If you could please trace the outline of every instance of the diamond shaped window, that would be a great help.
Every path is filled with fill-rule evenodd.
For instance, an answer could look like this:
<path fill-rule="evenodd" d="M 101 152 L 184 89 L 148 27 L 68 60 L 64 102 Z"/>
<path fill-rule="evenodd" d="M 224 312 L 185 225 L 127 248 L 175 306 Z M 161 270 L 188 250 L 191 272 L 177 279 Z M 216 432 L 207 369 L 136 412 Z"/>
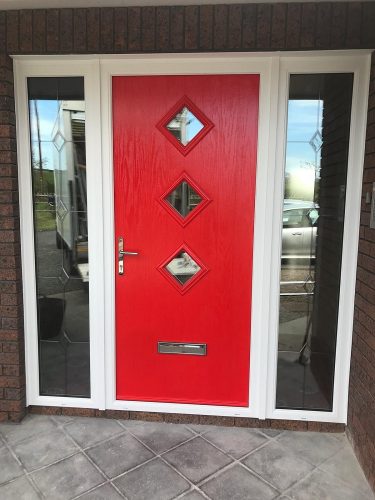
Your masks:
<path fill-rule="evenodd" d="M 184 226 L 204 208 L 210 201 L 208 197 L 204 193 L 190 177 L 189 178 L 185 172 L 177 180 L 173 185 L 160 199 L 161 202 L 168 211 L 180 224 Z"/>
<path fill-rule="evenodd" d="M 165 126 L 173 135 L 183 146 L 187 146 L 199 133 L 203 128 L 204 126 L 198 118 L 185 106 L 173 117 L 173 119 Z"/>
<path fill-rule="evenodd" d="M 205 266 L 186 244 L 184 244 L 159 266 L 158 269 L 171 284 L 182 294 L 186 292 L 202 278 L 208 271 Z"/>
<path fill-rule="evenodd" d="M 315 153 L 317 153 L 321 148 L 323 144 L 323 141 L 322 136 L 319 130 L 317 130 L 312 137 L 309 142 Z"/>
<path fill-rule="evenodd" d="M 53 139 L 53 143 L 57 150 L 60 151 L 66 142 L 63 136 L 59 130 L 55 135 Z"/>
<path fill-rule="evenodd" d="M 186 217 L 193 210 L 202 202 L 202 198 L 186 180 L 183 180 L 171 191 L 166 198 L 166 200 L 182 217 Z"/>
<path fill-rule="evenodd" d="M 202 269 L 194 260 L 187 251 L 181 250 L 166 264 L 165 268 L 170 274 L 179 284 L 183 285 L 186 283 L 195 275 Z"/>
<path fill-rule="evenodd" d="M 188 97 L 184 96 L 175 105 L 161 120 L 156 126 L 168 140 L 184 155 L 188 154 L 198 143 L 212 128 L 213 124 L 204 114 Z"/>
<path fill-rule="evenodd" d="M 68 209 L 62 200 L 60 199 L 58 202 L 56 209 L 56 211 L 57 215 L 61 221 L 63 221 L 68 212 Z"/>

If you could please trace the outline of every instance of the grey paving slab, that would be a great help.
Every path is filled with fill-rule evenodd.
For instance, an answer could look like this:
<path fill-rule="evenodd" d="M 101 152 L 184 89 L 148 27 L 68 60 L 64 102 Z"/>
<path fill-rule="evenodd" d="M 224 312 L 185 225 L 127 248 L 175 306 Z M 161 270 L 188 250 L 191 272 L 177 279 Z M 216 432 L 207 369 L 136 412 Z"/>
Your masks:
<path fill-rule="evenodd" d="M 37 435 L 13 445 L 13 450 L 19 459 L 28 471 L 31 471 L 50 464 L 70 455 L 78 451 L 78 447 L 60 430 L 57 427 L 42 434 Z"/>
<path fill-rule="evenodd" d="M 206 498 L 202 494 L 195 490 L 193 491 L 191 491 L 181 497 L 181 500 L 202 500 Z"/>
<path fill-rule="evenodd" d="M 194 483 L 197 483 L 227 465 L 232 461 L 229 457 L 207 442 L 200 437 L 196 438 L 163 455 L 164 458 L 186 477 Z"/>
<path fill-rule="evenodd" d="M 0 448 L 0 484 L 4 483 L 22 475 L 23 473 L 22 467 L 19 465 L 7 448 L 4 446 Z"/>
<path fill-rule="evenodd" d="M 27 479 L 25 475 L 5 485 L 0 486 L 0 496 L 1 500 L 38 500 L 41 499 L 31 484 Z"/>
<path fill-rule="evenodd" d="M 351 449 L 349 444 L 342 449 L 332 457 L 320 465 L 319 468 L 336 476 L 346 483 L 352 488 L 357 489 L 368 495 L 372 494 L 370 487 L 352 449 Z"/>
<path fill-rule="evenodd" d="M 90 492 L 80 496 L 79 499 L 86 500 L 122 500 L 123 498 L 115 489 L 112 485 L 107 483 L 94 490 Z"/>
<path fill-rule="evenodd" d="M 194 434 L 186 427 L 182 425 L 166 423 L 143 422 L 137 421 L 127 421 L 126 426 L 131 433 L 132 433 L 155 452 L 159 454 L 181 443 L 194 436 Z"/>
<path fill-rule="evenodd" d="M 251 451 L 268 442 L 268 439 L 257 430 L 244 428 L 218 427 L 214 427 L 213 429 L 204 434 L 204 438 L 206 439 L 234 457 L 238 459 Z"/>
<path fill-rule="evenodd" d="M 259 429 L 262 433 L 271 438 L 274 438 L 278 436 L 285 431 L 281 430 L 275 429 L 270 429 L 262 428 L 260 429 Z"/>
<path fill-rule="evenodd" d="M 352 489 L 336 477 L 330 474 L 320 470 L 316 470 L 302 481 L 290 489 L 286 494 L 293 500 L 369 500 L 369 496 L 364 494 L 358 490 Z"/>
<path fill-rule="evenodd" d="M 46 499 L 67 500 L 74 498 L 117 500 L 122 497 L 111 484 L 107 482 L 106 477 L 115 478 L 112 482 L 121 486 L 122 494 L 131 499 L 153 500 L 179 497 L 188 500 L 200 500 L 207 495 L 212 499 L 234 500 L 243 498 L 265 500 L 276 495 L 279 500 L 366 500 L 374 498 L 345 434 L 313 433 L 257 429 L 219 427 L 206 425 L 187 425 L 131 421 L 121 424 L 114 420 L 77 417 L 30 415 L 20 424 L 0 424 L 0 500 L 33 500 L 40 497 L 30 480 L 34 480 Z M 232 457 L 241 458 L 245 452 L 244 462 L 254 473 L 237 464 L 221 469 L 232 462 Z M 204 493 L 191 489 L 191 484 L 180 475 L 197 484 L 204 480 Z M 154 459 L 151 450 L 162 455 L 170 464 L 171 468 L 159 459 Z M 85 448 L 90 460 L 77 450 L 79 445 Z M 29 479 L 24 474 L 24 468 L 30 472 Z M 266 481 L 278 489 L 276 494 Z M 105 477 L 98 471 L 97 466 L 105 473 Z M 75 446 L 69 435 L 79 444 Z M 13 454 L 22 462 L 22 467 Z"/>
<path fill-rule="evenodd" d="M 186 427 L 188 427 L 194 431 L 194 432 L 199 434 L 203 434 L 211 430 L 212 430 L 213 426 L 212 425 L 196 424 L 190 424 Z"/>
<path fill-rule="evenodd" d="M 275 498 L 279 493 L 239 465 L 235 465 L 202 485 L 201 488 L 211 499 L 216 500 L 269 500 Z"/>
<path fill-rule="evenodd" d="M 312 471 L 314 466 L 303 460 L 299 456 L 275 441 L 271 441 L 266 445 L 253 453 L 243 460 L 243 463 L 254 471 L 271 484 L 281 491 L 283 491 L 299 480 L 303 478 Z"/>
<path fill-rule="evenodd" d="M 125 496 L 130 500 L 169 500 L 181 494 L 190 488 L 189 483 L 183 478 L 164 463 L 161 459 L 157 458 L 125 474 L 113 482 Z"/>
<path fill-rule="evenodd" d="M 0 424 L 0 432 L 5 439 L 10 443 L 16 443 L 22 440 L 56 428 L 56 425 L 49 416 L 39 415 L 27 415 L 20 424 L 7 423 L 5 424 Z"/>
<path fill-rule="evenodd" d="M 333 455 L 344 446 L 343 442 L 335 437 L 334 434 L 310 432 L 285 431 L 281 436 L 277 438 L 277 441 L 298 455 L 303 459 L 314 465 L 318 465 Z"/>
<path fill-rule="evenodd" d="M 87 453 L 100 469 L 110 478 L 117 476 L 138 465 L 146 461 L 155 455 L 128 433 L 114 438 L 98 445 L 88 450 Z"/>
<path fill-rule="evenodd" d="M 65 426 L 66 431 L 83 449 L 125 432 L 124 430 L 116 420 L 97 418 L 80 417 L 75 419 L 70 423 Z"/>
<path fill-rule="evenodd" d="M 68 423 L 73 421 L 76 417 L 70 416 L 58 415 L 60 416 L 52 416 L 51 418 L 59 425 L 65 425 Z"/>
<path fill-rule="evenodd" d="M 63 460 L 46 468 L 40 470 L 36 472 L 32 473 L 32 477 L 38 487 L 44 495 L 46 499 L 57 500 L 65 500 L 73 498 L 99 485 L 105 481 L 103 477 L 82 453 Z"/>

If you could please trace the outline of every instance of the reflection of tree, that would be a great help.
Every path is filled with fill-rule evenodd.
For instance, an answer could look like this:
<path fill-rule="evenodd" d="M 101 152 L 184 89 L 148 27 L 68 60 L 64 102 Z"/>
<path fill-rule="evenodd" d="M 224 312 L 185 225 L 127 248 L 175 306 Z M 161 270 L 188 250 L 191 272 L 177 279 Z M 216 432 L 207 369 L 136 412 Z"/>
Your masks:
<path fill-rule="evenodd" d="M 48 159 L 42 156 L 42 151 L 40 129 L 39 113 L 38 109 L 37 100 L 33 100 L 34 111 L 36 124 L 37 138 L 37 148 L 32 147 L 31 155 L 32 157 L 32 167 L 34 174 L 34 184 L 37 188 L 40 194 L 47 194 L 50 192 L 54 192 L 54 182 L 51 186 L 51 181 L 46 180 L 45 172 L 48 161 Z"/>
<path fill-rule="evenodd" d="M 47 168 L 48 162 L 48 158 L 42 158 L 41 164 L 35 157 L 32 152 L 32 158 L 33 180 L 36 194 L 44 195 L 54 193 L 54 171 Z"/>

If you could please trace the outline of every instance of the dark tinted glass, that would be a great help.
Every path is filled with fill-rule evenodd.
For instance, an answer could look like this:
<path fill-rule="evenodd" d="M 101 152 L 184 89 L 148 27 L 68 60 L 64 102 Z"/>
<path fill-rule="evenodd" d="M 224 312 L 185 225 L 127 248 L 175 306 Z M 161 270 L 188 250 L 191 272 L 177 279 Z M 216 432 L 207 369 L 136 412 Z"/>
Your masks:
<path fill-rule="evenodd" d="M 353 78 L 353 74 L 306 74 L 302 75 L 291 75 L 288 108 L 287 137 L 282 242 L 279 327 L 277 386 L 276 408 L 332 411 L 340 282 L 349 136 Z"/>
<path fill-rule="evenodd" d="M 89 303 L 89 274 L 86 179 L 84 79 L 79 77 L 65 78 L 38 78 L 28 78 L 30 137 L 32 160 L 34 222 L 38 315 L 40 395 L 90 397 Z"/>

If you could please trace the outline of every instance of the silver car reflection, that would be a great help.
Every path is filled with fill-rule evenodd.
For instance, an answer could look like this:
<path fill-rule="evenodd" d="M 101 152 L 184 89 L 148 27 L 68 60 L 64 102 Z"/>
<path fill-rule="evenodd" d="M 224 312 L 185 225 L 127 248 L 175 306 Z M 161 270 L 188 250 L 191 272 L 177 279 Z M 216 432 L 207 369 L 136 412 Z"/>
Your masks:
<path fill-rule="evenodd" d="M 283 217 L 282 246 L 282 259 L 310 259 L 315 257 L 317 230 L 317 223 L 319 216 L 319 208 L 317 204 L 300 200 L 284 200 Z"/>

